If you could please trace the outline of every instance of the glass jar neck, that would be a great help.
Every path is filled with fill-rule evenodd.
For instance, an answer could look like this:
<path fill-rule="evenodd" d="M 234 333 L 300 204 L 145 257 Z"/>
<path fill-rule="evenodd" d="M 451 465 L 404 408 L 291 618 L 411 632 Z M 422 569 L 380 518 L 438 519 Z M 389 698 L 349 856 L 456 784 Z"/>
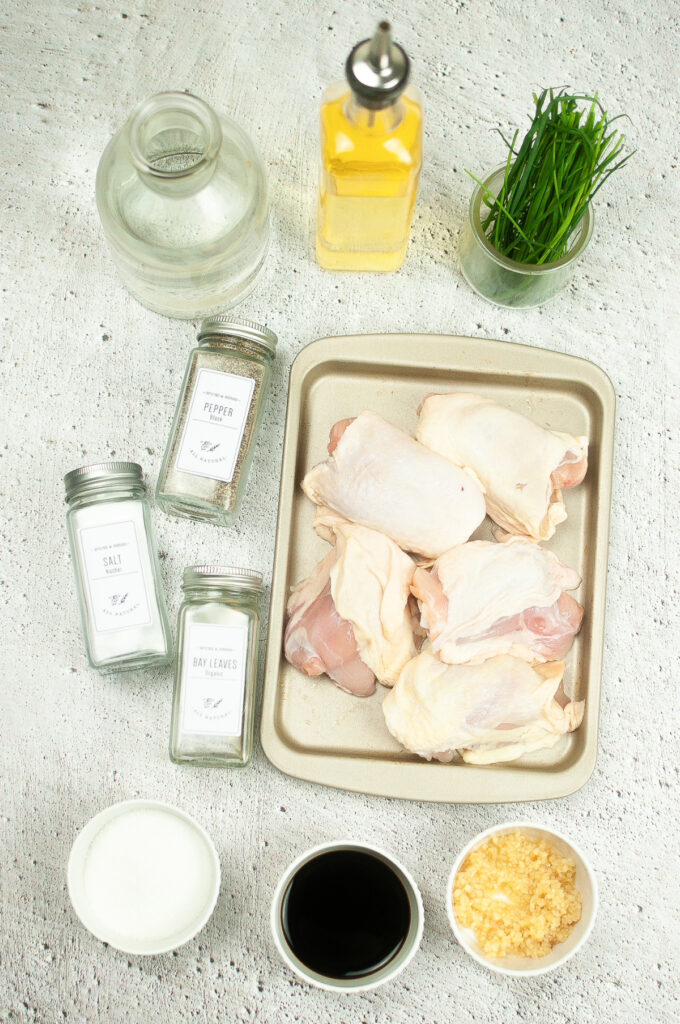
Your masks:
<path fill-rule="evenodd" d="M 218 117 L 208 105 L 193 95 L 176 92 L 168 92 L 155 95 L 139 104 L 131 114 L 125 129 L 132 161 L 145 184 L 156 192 L 174 196 L 190 195 L 204 187 L 213 175 L 222 141 L 222 131 Z"/>
<path fill-rule="evenodd" d="M 75 493 L 70 496 L 67 502 L 70 509 L 76 509 L 95 504 L 110 502 L 145 499 L 146 493 L 144 485 L 124 485 L 99 481 L 84 485 Z"/>
<path fill-rule="evenodd" d="M 348 120 L 356 127 L 375 134 L 384 134 L 392 132 L 398 128 L 404 116 L 405 108 L 401 96 L 388 106 L 378 109 L 367 107 L 356 94 L 351 92 L 345 107 L 345 114 Z"/>
<path fill-rule="evenodd" d="M 264 347 L 247 339 L 235 336 L 215 335 L 202 338 L 198 341 L 198 348 L 202 350 L 228 351 L 237 354 L 245 354 L 269 363 L 273 361 L 274 355 Z"/>
<path fill-rule="evenodd" d="M 253 611 L 258 611 L 261 597 L 261 592 L 244 587 L 240 587 L 226 584 L 222 586 L 217 585 L 183 584 L 182 587 L 185 603 L 197 603 L 218 602 L 240 607 L 244 606 Z"/>

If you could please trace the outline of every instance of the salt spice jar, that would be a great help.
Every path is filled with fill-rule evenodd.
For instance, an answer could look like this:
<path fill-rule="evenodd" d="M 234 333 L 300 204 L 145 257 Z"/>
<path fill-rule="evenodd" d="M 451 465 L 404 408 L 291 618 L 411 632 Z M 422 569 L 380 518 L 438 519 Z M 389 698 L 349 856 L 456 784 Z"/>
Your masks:
<path fill-rule="evenodd" d="M 87 655 L 91 666 L 103 672 L 120 671 L 168 663 L 172 659 L 171 640 L 150 513 L 140 466 L 136 463 L 115 461 L 83 467 L 67 473 L 64 479 L 68 506 L 67 526 L 74 567 Z"/>
<path fill-rule="evenodd" d="M 273 332 L 251 321 L 238 320 L 222 315 L 203 320 L 198 335 L 198 345 L 190 355 L 156 489 L 157 503 L 169 514 L 226 525 L 235 522 L 241 504 L 269 386 L 277 339 Z"/>

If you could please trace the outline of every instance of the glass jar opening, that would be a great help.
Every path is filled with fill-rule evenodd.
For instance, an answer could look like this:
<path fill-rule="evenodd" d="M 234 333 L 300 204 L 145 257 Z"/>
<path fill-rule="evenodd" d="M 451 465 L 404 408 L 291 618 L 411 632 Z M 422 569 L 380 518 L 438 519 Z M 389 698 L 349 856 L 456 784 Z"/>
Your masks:
<path fill-rule="evenodd" d="M 187 93 L 168 92 L 157 94 L 139 104 L 131 114 L 128 124 L 128 134 L 132 161 L 140 172 L 160 180 L 174 180 L 187 178 L 213 163 L 221 145 L 222 135 L 219 120 L 211 108 L 197 97 Z"/>

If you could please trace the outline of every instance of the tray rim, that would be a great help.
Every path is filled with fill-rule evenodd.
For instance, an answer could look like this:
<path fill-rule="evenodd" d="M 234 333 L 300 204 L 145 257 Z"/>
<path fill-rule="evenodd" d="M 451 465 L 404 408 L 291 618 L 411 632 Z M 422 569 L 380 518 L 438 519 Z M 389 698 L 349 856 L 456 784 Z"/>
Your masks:
<path fill-rule="evenodd" d="M 387 332 L 324 337 L 310 342 L 298 353 L 291 367 L 286 414 L 260 730 L 261 743 L 268 760 L 283 773 L 305 781 L 374 796 L 443 803 L 499 803 L 554 799 L 568 796 L 584 786 L 595 769 L 599 742 L 599 728 L 615 430 L 616 395 L 611 379 L 599 365 L 581 357 L 514 342 L 458 335 Z M 589 728 L 584 749 L 574 763 L 561 770 L 518 768 L 510 772 L 502 766 L 446 765 L 447 775 L 432 775 L 445 767 L 434 763 L 329 754 L 290 748 L 276 729 L 277 698 L 286 597 L 287 558 L 298 443 L 301 426 L 301 396 L 306 374 L 328 362 L 340 360 L 352 364 L 472 372 L 541 378 L 587 386 L 600 401 L 602 413 L 596 519 L 597 551 L 590 616 L 593 631 L 588 674 L 597 680 L 596 693 L 589 688 L 585 717 Z M 433 366 L 419 358 L 415 340 L 446 343 L 442 363 Z M 390 355 L 365 354 L 370 341 L 390 339 Z M 476 791 L 481 787 L 463 784 L 463 792 L 446 793 L 442 784 L 447 778 L 455 792 L 466 777 L 468 784 L 478 779 L 485 794 Z M 437 781 L 436 792 L 422 786 L 423 779 Z M 340 342 L 343 347 L 341 355 L 334 348 Z"/>

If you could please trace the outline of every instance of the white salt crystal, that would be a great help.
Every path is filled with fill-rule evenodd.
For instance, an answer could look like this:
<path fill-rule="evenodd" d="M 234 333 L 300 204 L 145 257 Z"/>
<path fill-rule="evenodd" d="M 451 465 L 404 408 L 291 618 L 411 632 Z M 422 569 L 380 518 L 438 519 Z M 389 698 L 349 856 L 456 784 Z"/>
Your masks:
<path fill-rule="evenodd" d="M 215 883 L 215 865 L 205 839 L 189 822 L 171 811 L 146 807 L 125 812 L 109 820 L 97 834 L 90 845 L 84 867 L 84 890 L 92 912 L 114 945 L 126 946 L 148 943 L 162 945 L 199 924 L 212 902 Z"/>

